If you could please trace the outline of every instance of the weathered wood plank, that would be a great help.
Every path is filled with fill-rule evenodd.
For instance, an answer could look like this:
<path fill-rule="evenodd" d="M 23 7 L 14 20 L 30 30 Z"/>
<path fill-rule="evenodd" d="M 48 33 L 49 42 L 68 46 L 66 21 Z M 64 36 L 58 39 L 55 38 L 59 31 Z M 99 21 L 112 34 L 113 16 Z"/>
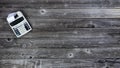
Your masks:
<path fill-rule="evenodd" d="M 107 62 L 103 63 L 105 62 L 101 63 L 99 60 L 101 59 L 31 59 L 33 60 L 28 59 L 10 60 L 12 59 L 7 60 L 9 59 L 4 60 L 0 60 L 0 68 L 42 68 L 40 67 L 45 68 L 104 68 L 108 67 L 119 68 L 120 64 L 119 61 L 120 61 L 118 58 L 115 62 L 114 58 L 112 59 L 108 59 L 110 60 L 106 59 L 107 61 L 111 61 L 112 62 Z"/>
<path fill-rule="evenodd" d="M 40 4 L 39 2 L 38 3 L 30 3 L 30 4 L 28 3 L 27 4 L 23 4 L 24 3 L 8 4 L 8 3 L 0 3 L 0 6 L 1 8 L 18 8 L 18 9 L 21 9 L 21 8 L 34 8 L 35 9 L 36 8 L 36 9 L 85 9 L 85 8 L 87 9 L 87 8 L 104 8 L 104 9 L 107 8 L 108 9 L 108 8 L 117 8 L 117 9 L 120 8 L 120 3 L 117 4 L 115 3 L 115 4 L 113 3 L 112 5 L 111 4 L 106 4 L 106 3 L 105 4 L 97 3 L 95 4 L 94 3 L 92 4 L 91 2 L 90 4 L 83 4 L 81 3 L 81 4 L 69 4 L 69 3 L 57 4 L 55 3 L 55 4 Z M 114 5 L 113 4 L 114 4 Z M 3 6 L 4 5 L 4 6 Z M 34 5 L 34 6 L 33 6 Z"/>
<path fill-rule="evenodd" d="M 47 37 L 41 38 L 32 38 L 34 39 L 28 38 L 29 39 L 21 38 L 23 39 L 10 38 L 0 39 L 0 48 L 8 48 L 6 49 L 11 48 L 98 48 L 113 47 L 120 47 L 119 44 L 120 46 L 120 41 L 119 41 L 120 39 L 118 38 L 103 37 L 99 37 L 95 36 L 91 37 L 89 36 L 88 38 L 88 36 L 85 38 L 81 38 L 78 36 L 68 37 L 64 37 L 60 36 L 62 37 L 55 37 L 45 38 Z"/>
<path fill-rule="evenodd" d="M 78 68 L 82 67 L 83 68 L 89 68 L 94 67 L 95 64 L 94 64 L 93 60 L 89 60 L 75 59 L 68 59 L 70 60 L 66 59 L 38 59 L 30 60 L 26 59 L 28 60 L 24 59 L 25 60 L 21 59 L 19 60 L 0 60 L 0 68 L 42 68 L 40 67 L 45 68 L 74 68 L 72 67 Z"/>
<path fill-rule="evenodd" d="M 16 0 L 18 1 L 14 0 L 9 0 L 11 1 L 7 0 L 3 0 L 5 1 L 0 1 L 0 3 L 9 3 L 7 4 L 12 3 L 44 3 L 53 4 L 57 3 L 55 4 L 62 3 L 68 3 L 75 4 L 73 3 L 78 4 L 82 4 L 80 3 L 86 4 L 90 4 L 88 3 L 93 4 L 108 4 L 106 5 L 113 4 L 119 4 L 120 2 L 120 0 L 114 0 L 116 1 L 110 0 L 56 0 L 58 1 L 54 0 Z"/>
<path fill-rule="evenodd" d="M 32 18 L 28 18 L 28 20 L 33 28 L 50 28 L 48 29 L 53 28 L 113 28 L 120 27 L 120 21 L 119 23 L 120 19 L 46 19 Z M 5 28 L 8 28 L 5 30 L 9 29 L 8 23 L 7 23 L 6 19 L 2 18 L 2 20 L 0 17 L 0 28 L 1 30 Z"/>
<path fill-rule="evenodd" d="M 21 38 L 61 38 L 59 37 L 64 38 L 70 38 L 68 39 L 73 38 L 93 38 L 91 37 L 98 38 L 96 37 L 101 38 L 99 37 L 103 38 L 101 37 L 108 38 L 119 38 L 120 37 L 119 33 L 120 33 L 119 29 L 120 30 L 119 28 L 113 28 L 109 29 L 105 28 L 107 29 L 98 28 L 92 29 L 94 28 L 75 28 L 77 29 L 72 28 L 66 29 L 62 28 L 64 29 L 60 28 L 55 28 L 57 29 L 51 28 L 52 29 L 46 28 L 47 29 L 43 28 L 45 29 L 33 29 L 33 31 L 32 31 L 26 35 Z M 12 31 L 3 31 L 3 29 L 0 33 L 0 38 L 16 38 L 13 33 Z"/>
<path fill-rule="evenodd" d="M 94 7 L 98 8 L 96 7 L 100 8 L 98 7 L 102 8 L 106 8 L 104 7 L 109 8 L 110 7 L 119 8 L 120 6 L 120 1 L 118 0 L 113 1 L 111 0 L 96 0 L 98 1 L 94 0 L 83 0 L 85 1 L 81 0 L 56 0 L 58 1 L 54 0 L 31 0 L 27 1 L 29 0 L 23 1 L 25 0 L 21 0 L 15 1 L 17 0 L 13 0 L 7 1 L 9 0 L 3 0 L 5 1 L 0 1 L 0 6 L 3 7 L 9 7 L 24 8 L 58 8 L 56 9 L 61 8 L 85 8 Z M 27 4 L 24 4 L 25 3 Z"/>
<path fill-rule="evenodd" d="M 27 49 L 14 48 L 6 49 L 0 49 L 0 58 L 3 59 L 42 59 L 40 58 L 48 59 L 46 58 L 53 59 L 65 59 L 69 58 L 82 59 L 91 59 L 95 58 L 93 59 L 98 58 L 119 58 L 120 56 L 120 48 L 116 47 L 118 48 L 112 47 L 114 48 L 74 48 L 70 49 L 69 47 L 69 49 L 63 48 L 59 49 L 61 48 L 54 48 L 50 49 L 52 48 L 47 48 Z"/>
<path fill-rule="evenodd" d="M 56 0 L 58 1 L 54 0 L 28 0 L 30 1 L 26 0 L 27 1 L 21 0 L 17 0 L 19 1 L 13 0 L 9 0 L 11 1 L 6 0 L 4 1 L 0 1 L 0 7 L 4 7 L 3 8 L 7 7 L 12 8 L 10 7 L 15 8 L 45 8 L 43 9 L 48 8 L 58 8 L 56 9 L 61 8 L 88 8 L 92 7 L 99 8 L 109 8 L 113 7 L 116 8 L 120 8 L 120 1 L 118 0 L 113 1 L 111 0 L 96 0 L 98 1 L 94 0 L 83 0 L 85 1 L 81 0 Z M 27 4 L 24 4 L 25 3 Z"/>
<path fill-rule="evenodd" d="M 17 10 L 22 10 L 25 14 L 27 17 L 32 18 L 34 17 L 35 18 L 47 19 L 45 18 L 49 19 L 57 19 L 72 18 L 120 18 L 120 10 L 118 9 L 91 9 L 93 8 L 89 9 L 31 9 L 29 8 L 25 9 L 27 8 L 22 9 L 21 7 L 21 9 L 15 8 L 1 8 L 0 13 L 1 17 L 0 18 L 6 18 L 9 13 Z"/>

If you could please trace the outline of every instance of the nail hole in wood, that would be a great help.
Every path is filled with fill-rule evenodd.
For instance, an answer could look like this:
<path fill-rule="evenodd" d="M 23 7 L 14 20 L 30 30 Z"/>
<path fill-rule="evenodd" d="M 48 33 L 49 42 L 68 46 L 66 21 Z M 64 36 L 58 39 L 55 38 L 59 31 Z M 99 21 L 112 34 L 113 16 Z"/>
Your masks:
<path fill-rule="evenodd" d="M 105 61 L 103 60 L 99 60 L 96 62 L 101 63 L 105 63 Z"/>
<path fill-rule="evenodd" d="M 88 24 L 87 27 L 90 28 L 95 28 L 95 25 L 93 24 Z"/>
<path fill-rule="evenodd" d="M 45 11 L 41 10 L 42 13 L 45 13 L 43 12 Z"/>
<path fill-rule="evenodd" d="M 110 67 L 105 67 L 108 68 Z"/>
<path fill-rule="evenodd" d="M 40 12 L 41 14 L 45 14 L 46 12 L 46 10 L 45 9 L 41 9 Z"/>
<path fill-rule="evenodd" d="M 29 58 L 32 59 L 34 57 L 30 56 Z"/>
<path fill-rule="evenodd" d="M 70 58 L 74 57 L 74 54 L 73 53 L 69 53 L 68 56 Z"/>
<path fill-rule="evenodd" d="M 24 56 L 24 54 L 20 54 L 23 56 Z"/>
<path fill-rule="evenodd" d="M 9 38 L 7 38 L 7 42 L 12 42 L 13 39 Z"/>

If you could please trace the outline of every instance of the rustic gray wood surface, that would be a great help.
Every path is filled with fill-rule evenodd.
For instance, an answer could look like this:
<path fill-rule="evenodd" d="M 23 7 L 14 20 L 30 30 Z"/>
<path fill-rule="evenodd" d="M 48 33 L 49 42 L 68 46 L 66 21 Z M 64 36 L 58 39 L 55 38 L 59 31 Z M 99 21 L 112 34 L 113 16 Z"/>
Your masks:
<path fill-rule="evenodd" d="M 120 68 L 120 0 L 0 0 L 0 68 Z M 20 10 L 24 13 L 24 14 L 30 23 L 33 29 L 30 33 L 27 34 L 20 38 L 16 38 L 9 26 L 6 20 L 7 15 L 9 14 L 9 13 Z"/>

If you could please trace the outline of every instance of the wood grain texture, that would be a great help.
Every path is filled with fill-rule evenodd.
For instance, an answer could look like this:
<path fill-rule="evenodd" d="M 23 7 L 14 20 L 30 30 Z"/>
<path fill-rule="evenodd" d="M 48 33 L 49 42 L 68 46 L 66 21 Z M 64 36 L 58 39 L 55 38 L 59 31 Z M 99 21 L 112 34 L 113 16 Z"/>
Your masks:
<path fill-rule="evenodd" d="M 88 60 L 90 59 L 86 60 L 72 59 L 71 60 L 63 59 L 59 60 L 61 59 L 38 59 L 30 60 L 24 59 L 26 60 L 1 60 L 0 63 L 1 66 L 0 67 L 3 68 L 11 68 L 15 67 L 19 68 L 23 67 L 21 68 L 42 68 L 40 67 L 45 68 L 62 68 L 60 67 L 65 68 L 71 68 L 69 67 L 73 68 L 74 67 L 79 68 L 83 67 L 81 68 L 90 68 L 94 67 L 95 64 L 93 60 Z M 84 65 L 85 62 L 87 65 Z"/>
<path fill-rule="evenodd" d="M 116 9 L 120 8 L 119 5 L 120 7 L 120 3 L 115 3 L 111 4 L 111 3 L 106 4 L 108 3 L 103 4 L 99 3 L 90 3 L 86 4 L 82 3 L 78 4 L 80 3 L 75 4 L 67 3 L 55 3 L 51 4 L 47 3 L 26 3 L 28 4 L 20 3 L 14 3 L 16 4 L 10 3 L 0 3 L 0 7 L 3 8 L 12 8 L 10 7 L 15 8 L 19 8 L 17 9 L 26 8 L 31 8 L 36 9 L 34 8 L 39 9 L 83 9 L 87 8 L 85 9 L 90 8 L 99 8 L 97 9 L 101 8 L 105 8 L 103 9 L 108 8 L 118 8 Z M 5 6 L 2 6 L 3 5 Z"/>
<path fill-rule="evenodd" d="M 120 9 L 92 9 L 94 8 L 88 9 L 36 9 L 26 8 L 28 9 L 24 8 L 20 8 L 22 9 L 19 9 L 20 10 L 24 12 L 25 13 L 27 17 L 31 18 L 35 17 L 33 18 L 49 19 L 64 19 L 79 18 L 120 18 Z M 0 10 L 1 14 L 0 12 L 1 17 L 0 18 L 4 18 L 8 16 L 7 15 L 11 12 L 19 10 L 18 9 L 18 8 L 12 8 L 14 9 L 8 8 L 3 8 Z"/>
<path fill-rule="evenodd" d="M 28 0 L 0 0 L 0 68 L 120 68 L 120 53 L 120 21 L 120 0 Z M 9 13 L 20 10 L 21 10 L 30 23 L 33 29 L 30 33 L 27 34 L 20 38 L 16 38 L 9 26 L 6 20 L 7 15 L 9 14 Z"/>
<path fill-rule="evenodd" d="M 41 4 L 42 3 L 53 4 L 57 3 L 55 4 L 62 3 L 68 3 L 75 4 L 73 3 L 78 4 L 76 3 L 81 4 L 81 3 L 84 4 L 95 4 L 93 3 L 100 4 L 98 3 L 103 4 L 113 4 L 111 3 L 115 4 L 113 3 L 117 4 L 120 3 L 120 0 L 114 0 L 116 1 L 110 0 L 96 0 L 98 1 L 94 0 L 56 0 L 58 1 L 54 0 L 31 0 L 27 1 L 27 0 L 26 1 L 22 0 L 16 0 L 18 1 L 14 0 L 9 0 L 11 1 L 7 0 L 3 0 L 5 1 L 0 1 L 0 3 L 9 3 L 7 4 L 11 3 L 15 4 L 16 3 L 21 3 L 19 4 L 24 3 L 40 3 Z"/>
<path fill-rule="evenodd" d="M 15 8 L 13 7 L 20 8 L 58 8 L 56 9 L 61 8 L 92 8 L 90 7 L 94 8 L 92 7 L 99 8 L 111 8 L 111 7 L 115 8 L 119 8 L 120 4 L 120 1 L 118 0 L 112 1 L 114 0 L 83 0 L 85 1 L 81 0 L 56 0 L 58 1 L 54 0 L 31 0 L 27 1 L 27 0 L 26 1 L 22 0 L 19 0 L 15 1 L 17 0 L 13 0 L 7 1 L 9 0 L 3 0 L 5 1 L 0 1 L 0 6 L 3 7 L 2 5 L 4 5 L 4 7 L 10 7 Z M 27 4 L 24 4 L 25 3 Z"/>
<path fill-rule="evenodd" d="M 3 68 L 15 68 L 15 67 L 19 68 L 23 67 L 21 68 L 42 68 L 40 67 L 45 68 L 103 68 L 108 67 L 119 68 L 120 64 L 119 66 L 119 63 L 100 63 L 96 62 L 99 60 L 95 59 L 97 60 L 89 59 L 84 59 L 86 60 L 80 59 L 68 59 L 70 60 L 66 59 L 35 59 L 29 60 L 31 59 L 27 60 L 29 59 L 23 59 L 25 60 L 21 59 L 19 60 L 0 60 L 0 67 Z M 111 59 L 108 61 L 113 61 Z M 119 59 L 116 61 L 119 62 Z"/>
<path fill-rule="evenodd" d="M 60 38 L 62 39 L 56 38 L 49 38 L 43 39 L 45 38 L 39 39 L 17 39 L 11 38 L 7 38 L 5 39 L 0 39 L 0 48 L 99 48 L 114 47 L 119 47 L 120 42 L 119 41 L 120 39 L 108 38 L 78 38 L 70 39 L 68 38 L 64 39 Z"/>
<path fill-rule="evenodd" d="M 23 49 L 18 48 L 2 49 L 0 49 L 0 58 L 3 59 L 42 59 L 40 58 L 44 59 L 48 59 L 46 58 L 53 59 L 65 59 L 69 58 L 67 59 L 71 58 L 72 60 L 72 58 L 81 59 L 93 59 L 97 58 L 95 59 L 106 58 L 119 58 L 120 54 L 119 56 L 120 48 L 110 47 L 112 48 L 70 48 L 72 49 L 68 48 L 70 49 L 64 48 L 42 48 L 32 49 L 34 48 L 30 49 L 25 49 L 21 48 Z"/>
<path fill-rule="evenodd" d="M 119 23 L 120 19 L 47 19 L 33 18 L 28 18 L 28 20 L 33 28 L 113 28 L 120 27 L 120 21 Z M 6 24 L 8 24 L 5 18 L 0 18 L 0 28 L 2 29 L 4 27 L 8 28 L 10 27 Z"/>

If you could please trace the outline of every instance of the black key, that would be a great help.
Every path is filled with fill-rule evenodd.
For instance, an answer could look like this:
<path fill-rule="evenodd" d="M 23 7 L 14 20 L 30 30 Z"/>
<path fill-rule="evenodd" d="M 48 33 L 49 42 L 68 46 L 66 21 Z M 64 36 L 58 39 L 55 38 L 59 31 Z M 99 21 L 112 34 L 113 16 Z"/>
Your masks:
<path fill-rule="evenodd" d="M 24 25 L 27 31 L 28 30 L 30 29 L 30 28 L 28 24 L 26 22 Z"/>
<path fill-rule="evenodd" d="M 16 34 L 17 35 L 21 35 L 18 29 L 17 28 L 13 28 Z"/>
<path fill-rule="evenodd" d="M 15 17 L 16 18 L 19 16 L 16 14 Z"/>
<path fill-rule="evenodd" d="M 16 20 L 10 23 L 11 26 L 13 26 L 23 21 L 24 19 L 25 18 L 21 17 Z"/>

